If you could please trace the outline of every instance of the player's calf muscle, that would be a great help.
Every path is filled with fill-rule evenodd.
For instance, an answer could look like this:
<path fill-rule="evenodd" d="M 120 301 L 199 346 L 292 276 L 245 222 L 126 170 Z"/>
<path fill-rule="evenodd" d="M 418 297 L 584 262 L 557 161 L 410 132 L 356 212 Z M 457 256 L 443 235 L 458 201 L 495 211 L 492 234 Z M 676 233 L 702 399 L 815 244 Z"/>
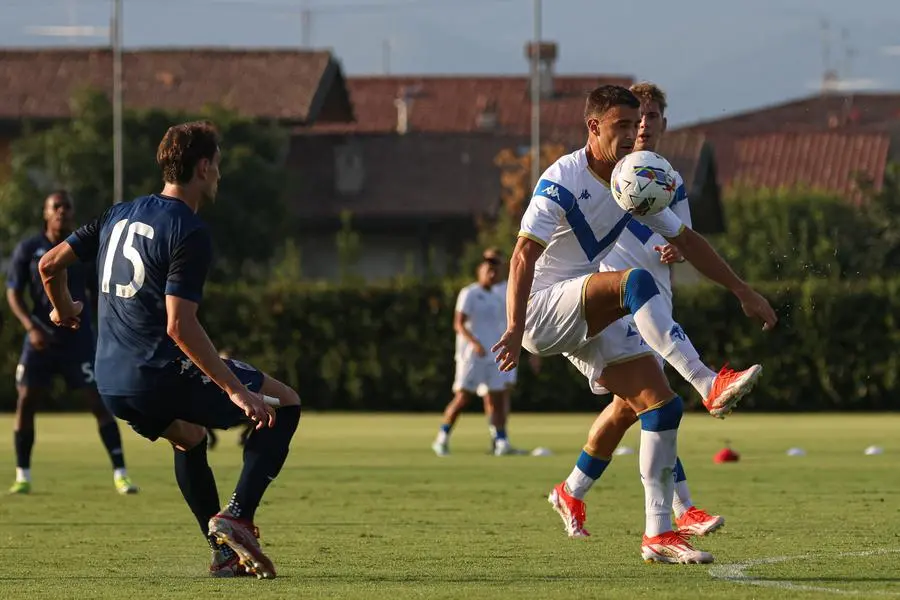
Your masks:
<path fill-rule="evenodd" d="M 606 367 L 598 381 L 604 387 L 624 400 L 632 410 L 636 413 L 661 404 L 671 400 L 675 395 L 668 383 L 655 357 L 651 356 L 644 356 L 634 360 Z"/>
<path fill-rule="evenodd" d="M 625 272 L 600 272 L 592 275 L 587 281 L 583 292 L 584 312 L 588 327 L 588 336 L 596 335 L 612 323 L 627 314 L 627 310 L 621 306 L 621 286 Z"/>

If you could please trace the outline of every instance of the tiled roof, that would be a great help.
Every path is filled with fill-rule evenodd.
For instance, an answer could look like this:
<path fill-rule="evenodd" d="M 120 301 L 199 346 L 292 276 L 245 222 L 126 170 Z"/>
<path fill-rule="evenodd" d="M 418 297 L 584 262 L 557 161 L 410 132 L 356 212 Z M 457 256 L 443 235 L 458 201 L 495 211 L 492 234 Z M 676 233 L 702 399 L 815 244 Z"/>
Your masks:
<path fill-rule="evenodd" d="M 772 188 L 798 186 L 805 186 L 839 192 L 856 199 L 855 177 L 861 175 L 871 180 L 877 187 L 881 185 L 891 150 L 891 136 L 885 133 L 794 132 L 790 133 L 773 133 L 736 137 L 721 136 L 710 139 L 715 149 L 719 180 L 725 188 L 743 185 Z"/>
<path fill-rule="evenodd" d="M 134 108 L 155 108 L 194 111 L 209 103 L 222 104 L 248 116 L 298 123 L 306 123 L 316 120 L 328 94 L 332 91 L 332 101 L 343 102 L 339 110 L 329 109 L 326 113 L 346 121 L 352 115 L 343 86 L 339 65 L 329 52 L 285 50 L 197 49 L 136 50 L 123 53 L 123 96 L 125 105 Z M 69 117 L 69 96 L 79 88 L 89 86 L 110 91 L 112 87 L 112 53 L 107 49 L 39 49 L 35 50 L 0 50 L 0 119 L 56 119 Z M 334 86 L 342 87 L 335 98 L 333 90 Z"/>
<path fill-rule="evenodd" d="M 818 131 L 871 126 L 878 123 L 900 119 L 900 93 L 860 93 L 856 94 L 822 94 L 731 115 L 718 119 L 707 120 L 681 127 L 677 130 L 720 135 L 744 135 L 778 131 Z"/>
<path fill-rule="evenodd" d="M 409 98 L 408 123 L 410 132 L 436 133 L 492 131 L 508 134 L 528 135 L 530 131 L 531 108 L 529 78 L 508 76 L 386 76 L 382 77 L 351 77 L 347 82 L 356 118 L 356 123 L 344 125 L 317 125 L 312 132 L 392 133 L 397 131 L 398 111 L 395 101 L 405 95 Z M 593 76 L 557 75 L 554 79 L 554 97 L 542 100 L 541 119 L 543 139 L 551 139 L 561 134 L 584 130 L 583 115 L 585 98 L 592 89 L 603 84 L 631 85 L 632 77 L 600 75 Z M 492 110 L 496 116 L 496 125 L 493 129 L 478 126 L 483 114 Z"/>

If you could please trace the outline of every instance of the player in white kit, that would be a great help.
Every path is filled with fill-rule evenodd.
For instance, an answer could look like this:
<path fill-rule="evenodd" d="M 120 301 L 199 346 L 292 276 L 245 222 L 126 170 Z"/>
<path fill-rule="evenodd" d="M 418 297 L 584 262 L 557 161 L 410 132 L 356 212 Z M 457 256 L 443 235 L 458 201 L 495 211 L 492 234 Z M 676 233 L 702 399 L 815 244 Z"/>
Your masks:
<path fill-rule="evenodd" d="M 601 263 L 599 271 L 624 271 L 630 268 L 642 268 L 651 273 L 657 284 L 661 296 L 671 313 L 672 303 L 671 264 L 684 260 L 677 248 L 662 237 L 636 221 L 630 221 L 614 247 Z M 615 449 L 628 429 L 638 421 L 638 417 L 622 398 L 614 396 L 613 400 L 596 419 L 590 430 L 584 452 L 601 461 L 609 463 Z M 655 84 L 645 83 L 634 84 L 630 89 L 641 101 L 641 121 L 634 150 L 655 150 L 666 128 L 666 96 Z M 721 527 L 725 522 L 723 517 L 711 514 L 693 505 L 681 459 L 676 459 L 675 471 L 675 495 L 673 501 L 675 520 L 679 532 L 694 535 L 705 535 Z M 757 364 L 737 374 L 726 368 L 721 371 L 721 378 L 697 358 L 685 373 L 686 378 L 704 399 L 710 397 L 713 385 L 730 385 L 731 403 L 736 403 L 753 385 L 761 373 L 761 367 Z M 567 492 L 577 501 L 582 501 L 596 479 L 587 476 L 576 464 L 572 472 Z M 689 202 L 681 175 L 675 172 L 677 191 L 670 207 L 686 225 L 691 226 Z M 635 328 L 630 316 L 623 319 L 629 327 Z M 687 339 L 685 332 L 676 324 L 678 335 Z M 582 523 L 576 535 L 587 535 Z M 598 469 L 593 472 L 599 477 L 603 471 Z M 584 514 L 584 508 L 581 504 L 578 512 Z"/>
<path fill-rule="evenodd" d="M 587 147 L 561 158 L 545 171 L 522 220 L 521 231 L 511 260 L 507 307 L 508 328 L 494 348 L 501 371 L 516 367 L 522 347 L 539 356 L 563 354 L 588 377 L 592 387 L 603 387 L 622 398 L 641 419 L 640 470 L 646 498 L 646 521 L 641 553 L 645 560 L 668 562 L 711 562 L 713 556 L 694 549 L 685 538 L 673 532 L 671 518 L 678 431 L 682 414 L 682 400 L 671 389 L 655 357 L 643 342 L 681 372 L 690 367 L 697 354 L 674 329 L 674 322 L 651 274 L 642 268 L 621 272 L 598 272 L 599 264 L 633 218 L 670 240 L 703 275 L 731 290 L 738 297 L 746 314 L 761 319 L 769 329 L 778 321 L 768 302 L 734 274 L 703 237 L 686 227 L 669 208 L 653 216 L 636 217 L 622 210 L 611 196 L 607 183 L 615 163 L 633 150 L 640 121 L 640 102 L 628 89 L 618 86 L 601 86 L 589 94 L 584 114 L 588 133 Z M 579 531 L 584 523 L 583 502 L 572 497 L 562 483 L 551 494 L 571 534 Z M 578 462 L 587 479 L 607 464 L 584 452 Z M 706 398 L 711 410 L 725 409 L 719 396 Z M 622 318 L 630 312 L 634 320 L 634 336 Z"/>
<path fill-rule="evenodd" d="M 480 386 L 476 393 L 484 399 L 485 416 L 487 416 L 492 443 L 492 452 L 499 455 L 510 453 L 522 453 L 515 449 L 508 443 L 501 443 L 498 452 L 497 437 L 498 428 L 504 434 L 503 438 L 508 439 L 508 421 L 511 410 L 511 402 L 512 390 L 516 387 L 518 369 L 512 369 L 508 371 L 500 372 L 504 379 L 504 390 L 500 393 L 501 398 L 496 411 L 492 403 L 488 401 L 486 386 Z M 508 262 L 504 254 L 499 248 L 491 247 L 485 249 L 482 255 L 483 259 L 498 264 L 498 282 L 492 287 L 492 291 L 501 298 L 504 305 L 503 322 L 503 327 L 505 331 L 506 323 L 505 304 L 506 300 L 508 279 L 504 267 Z"/>
<path fill-rule="evenodd" d="M 477 281 L 463 288 L 458 295 L 454 317 L 454 328 L 456 332 L 456 346 L 455 353 L 456 371 L 453 386 L 454 397 L 445 409 L 441 427 L 431 448 L 439 456 L 446 456 L 449 452 L 449 440 L 452 429 L 459 415 L 481 387 L 485 387 L 485 402 L 495 436 L 494 453 L 500 455 L 509 453 L 509 443 L 506 436 L 505 423 L 500 421 L 503 416 L 502 395 L 506 382 L 505 374 L 497 370 L 490 349 L 500 338 L 506 328 L 505 309 L 505 299 L 492 290 L 498 279 L 499 266 L 496 259 L 484 259 L 479 265 L 477 271 Z"/>

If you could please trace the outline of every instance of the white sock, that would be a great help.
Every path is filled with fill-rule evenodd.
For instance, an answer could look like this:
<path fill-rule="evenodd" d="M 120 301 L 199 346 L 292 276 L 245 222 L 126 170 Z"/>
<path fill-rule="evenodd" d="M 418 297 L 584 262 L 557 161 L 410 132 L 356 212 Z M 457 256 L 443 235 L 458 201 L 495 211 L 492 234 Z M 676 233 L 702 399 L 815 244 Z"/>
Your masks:
<path fill-rule="evenodd" d="M 115 469 L 114 470 L 114 478 L 124 477 L 127 476 L 127 470 L 124 468 L 117 468 Z"/>
<path fill-rule="evenodd" d="M 683 514 L 693 507 L 693 505 L 686 479 L 685 481 L 675 482 L 674 487 L 673 507 L 676 518 L 680 518 Z"/>
<path fill-rule="evenodd" d="M 18 468 L 17 466 L 16 471 L 16 482 L 31 482 L 30 469 Z"/>
<path fill-rule="evenodd" d="M 436 439 L 437 443 L 442 444 L 442 445 L 447 443 L 449 439 L 449 432 L 444 431 L 439 429 Z"/>
<path fill-rule="evenodd" d="M 657 294 L 644 303 L 633 315 L 635 324 L 639 332 L 648 345 L 668 362 L 705 399 L 710 393 L 716 373 L 703 363 L 697 351 L 679 324 L 673 320 L 670 308 L 663 298 Z"/>
<path fill-rule="evenodd" d="M 661 431 L 652 431 L 642 430 L 639 456 L 640 472 L 645 491 L 646 536 L 653 537 L 673 529 L 671 519 L 674 488 L 674 477 L 673 472 L 677 454 L 677 429 Z"/>
<path fill-rule="evenodd" d="M 567 478 L 565 482 L 565 486 L 569 494 L 577 499 L 582 500 L 595 482 L 596 481 L 583 472 L 576 466 Z"/>

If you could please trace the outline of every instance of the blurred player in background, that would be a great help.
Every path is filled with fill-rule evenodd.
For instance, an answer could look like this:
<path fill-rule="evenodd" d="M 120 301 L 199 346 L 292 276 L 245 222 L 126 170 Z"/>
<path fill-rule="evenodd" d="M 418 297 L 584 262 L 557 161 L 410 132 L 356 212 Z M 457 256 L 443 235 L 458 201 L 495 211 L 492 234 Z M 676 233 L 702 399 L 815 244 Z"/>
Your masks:
<path fill-rule="evenodd" d="M 205 224 L 196 214 L 203 204 L 214 202 L 218 188 L 220 155 L 218 134 L 210 122 L 192 122 L 170 127 L 158 147 L 157 159 L 165 184 L 162 192 L 112 206 L 102 217 L 76 231 L 41 259 L 40 272 L 53 308 L 52 321 L 63 327 L 78 328 L 84 305 L 69 296 L 65 269 L 80 259 L 100 264 L 99 334 L 96 370 L 99 391 L 110 410 L 151 441 L 163 437 L 174 446 L 176 481 L 213 552 L 210 574 L 221 578 L 252 573 L 261 578 L 274 578 L 276 568 L 260 547 L 253 517 L 267 488 L 281 471 L 300 418 L 300 401 L 295 391 L 246 363 L 221 358 L 196 316 L 211 259 L 211 239 Z M 247 417 L 258 426 L 244 446 L 243 470 L 226 509 L 221 509 L 216 483 L 207 458 L 207 426 L 226 429 L 244 422 Z M 264 396 L 276 399 L 278 412 L 266 403 Z"/>
<path fill-rule="evenodd" d="M 479 387 L 484 387 L 486 391 L 484 396 L 485 410 L 489 417 L 495 455 L 504 455 L 510 453 L 511 449 L 506 435 L 503 399 L 507 378 L 495 368 L 490 348 L 500 337 L 505 329 L 505 300 L 492 289 L 497 284 L 501 267 L 498 258 L 492 256 L 482 259 L 477 268 L 477 280 L 461 290 L 458 296 L 454 314 L 454 329 L 456 333 L 455 357 L 456 369 L 453 386 L 454 397 L 444 411 L 443 422 L 431 448 L 439 456 L 446 456 L 449 452 L 449 440 L 452 428 L 462 411 L 477 394 Z"/>
<path fill-rule="evenodd" d="M 14 426 L 14 443 L 16 458 L 16 479 L 9 493 L 26 494 L 31 492 L 31 458 L 35 437 L 35 411 L 48 394 L 56 375 L 62 376 L 69 391 L 75 393 L 85 406 L 89 406 L 97 421 L 101 439 L 113 464 L 115 489 L 122 494 L 134 494 L 139 490 L 131 481 L 126 471 L 121 438 L 117 423 L 98 395 L 94 378 L 94 342 L 88 298 L 88 289 L 95 300 L 96 284 L 92 276 L 94 269 L 81 264 L 73 265 L 68 272 L 72 297 L 85 304 L 83 327 L 75 331 L 58 329 L 49 321 L 52 307 L 41 283 L 38 264 L 43 255 L 66 238 L 74 228 L 74 200 L 65 190 L 52 192 L 45 200 L 43 212 L 44 232 L 21 241 L 16 247 L 9 265 L 7 281 L 7 299 L 12 312 L 21 324 L 26 334 L 15 378 L 18 396 Z M 26 293 L 30 299 L 30 310 L 25 302 Z"/>
<path fill-rule="evenodd" d="M 494 348 L 502 371 L 518 365 L 521 348 L 544 357 L 562 353 L 588 378 L 592 389 L 604 388 L 624 399 L 641 420 L 640 472 L 645 491 L 645 528 L 640 550 L 643 560 L 668 563 L 711 563 L 711 554 L 694 549 L 685 537 L 674 532 L 671 519 L 678 432 L 683 411 L 682 399 L 672 391 L 655 356 L 648 353 L 644 342 L 680 372 L 690 370 L 699 356 L 678 330 L 650 272 L 639 268 L 621 272 L 598 272 L 599 266 L 629 222 L 636 219 L 671 242 L 701 273 L 736 294 L 746 315 L 762 319 L 767 330 L 778 320 L 767 301 L 739 278 L 702 236 L 685 226 L 669 207 L 654 215 L 637 216 L 627 213 L 613 200 L 608 183 L 615 164 L 634 149 L 641 117 L 639 99 L 625 87 L 606 85 L 593 90 L 586 101 L 584 117 L 589 136 L 584 148 L 560 158 L 544 172 L 523 217 L 520 233 L 511 261 L 507 306 L 509 327 Z M 587 479 L 596 480 L 609 462 L 587 447 L 578 459 L 579 479 L 554 486 L 549 498 L 571 536 L 584 535 L 584 502 L 572 496 L 572 485 L 579 487 Z M 706 399 L 710 411 L 728 410 L 728 384 Z M 630 313 L 633 321 L 621 319 Z"/>
<path fill-rule="evenodd" d="M 507 433 L 508 440 L 508 422 L 511 411 L 511 398 L 517 382 L 518 369 L 513 369 L 501 373 L 504 380 L 504 387 L 501 393 L 501 400 L 496 407 L 500 414 L 495 414 L 493 404 L 488 402 L 486 393 L 487 389 L 485 386 L 480 386 L 477 394 L 483 398 L 485 414 L 487 416 L 492 445 L 492 452 L 496 451 L 497 431 L 498 427 Z M 507 292 L 508 276 L 508 260 L 505 255 L 499 248 L 489 247 L 483 252 L 482 259 L 497 265 L 498 273 L 498 282 L 490 289 L 503 300 L 504 307 L 503 319 L 505 331 L 505 304 Z M 522 453 L 507 445 L 509 453 Z"/>
<path fill-rule="evenodd" d="M 672 312 L 672 263 L 684 261 L 684 257 L 676 246 L 633 219 L 627 225 L 610 253 L 605 257 L 600 266 L 601 272 L 624 271 L 630 268 L 641 268 L 652 274 L 668 312 Z M 638 416 L 620 396 L 615 397 L 596 419 L 590 431 L 585 449 L 596 458 L 608 463 L 626 431 L 638 420 Z M 722 396 L 714 386 L 731 382 L 729 393 L 732 405 L 746 393 L 758 378 L 763 369 L 757 364 L 738 374 L 725 367 L 718 374 L 697 358 L 682 374 L 705 400 L 712 395 Z M 666 129 L 665 111 L 667 107 L 666 96 L 658 86 L 646 82 L 632 85 L 630 89 L 641 102 L 641 120 L 634 150 L 655 151 Z M 673 508 L 678 531 L 693 535 L 705 535 L 721 527 L 725 521 L 723 517 L 709 514 L 693 505 L 682 462 L 678 457 L 674 468 L 675 486 Z M 575 500 L 581 502 L 596 480 L 589 476 L 576 465 L 567 482 L 566 488 Z M 688 198 L 681 175 L 675 171 L 677 190 L 670 208 L 688 227 L 692 222 Z M 687 335 L 675 321 L 675 334 L 689 343 Z M 633 328 L 633 319 L 628 316 L 623 319 Z M 603 388 L 597 388 L 597 393 L 607 393 Z M 603 473 L 594 471 L 598 477 Z"/>

